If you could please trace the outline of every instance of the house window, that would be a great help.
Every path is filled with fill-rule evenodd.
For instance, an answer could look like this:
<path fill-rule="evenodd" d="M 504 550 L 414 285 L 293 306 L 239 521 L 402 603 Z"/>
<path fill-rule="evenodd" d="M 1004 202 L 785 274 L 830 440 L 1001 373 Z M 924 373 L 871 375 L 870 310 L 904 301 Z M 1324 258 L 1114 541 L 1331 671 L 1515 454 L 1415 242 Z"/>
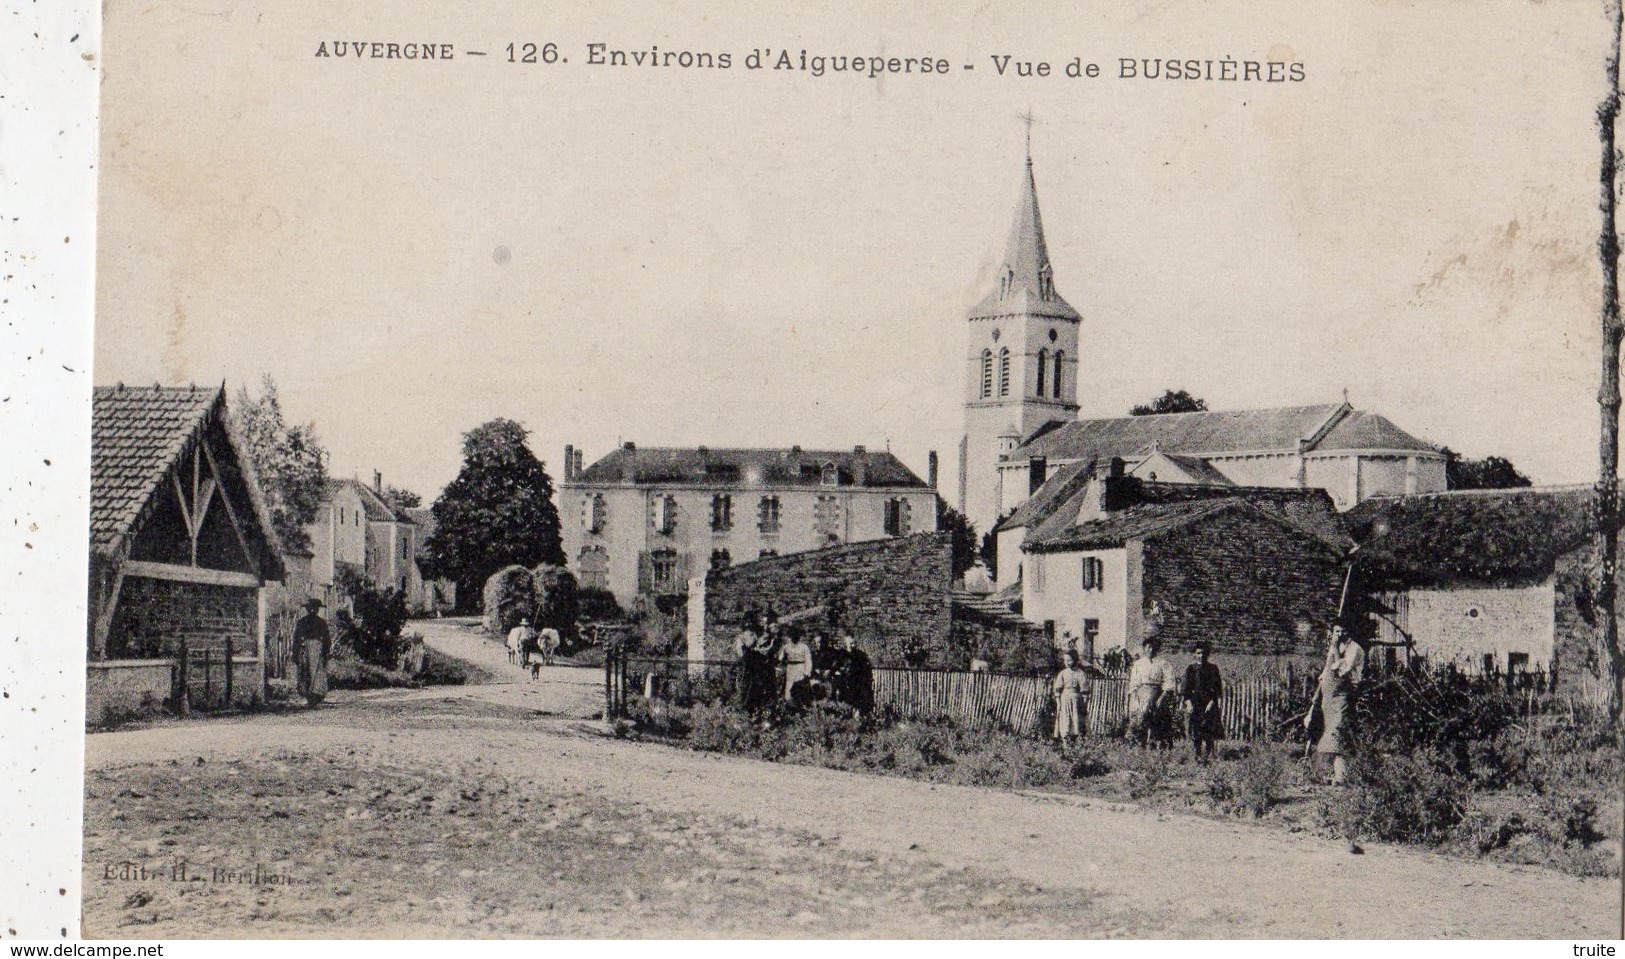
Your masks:
<path fill-rule="evenodd" d="M 1010 382 L 1010 352 L 1008 348 L 1002 348 L 999 352 L 999 371 L 998 396 L 1009 396 Z"/>
<path fill-rule="evenodd" d="M 732 507 L 731 494 L 714 494 L 712 501 L 712 507 L 711 528 L 715 531 L 726 531 L 732 528 Z"/>
<path fill-rule="evenodd" d="M 673 535 L 677 527 L 677 498 L 673 495 L 666 495 L 655 498 L 656 513 L 655 519 L 657 530 L 664 535 Z"/>
<path fill-rule="evenodd" d="M 1081 563 L 1081 588 L 1087 591 L 1104 590 L 1104 577 L 1103 562 L 1099 557 L 1084 556 Z"/>
<path fill-rule="evenodd" d="M 723 547 L 712 551 L 710 561 L 710 569 L 714 571 L 719 571 L 728 568 L 731 564 L 731 557 L 729 551 Z"/>
<path fill-rule="evenodd" d="M 819 495 L 816 500 L 814 514 L 814 531 L 816 539 L 821 543 L 832 543 L 841 541 L 841 505 L 839 497 L 834 495 Z"/>
<path fill-rule="evenodd" d="M 600 493 L 591 495 L 585 506 L 586 520 L 588 531 L 594 534 L 602 533 L 607 524 L 607 507 L 604 495 Z"/>
<path fill-rule="evenodd" d="M 677 583 L 677 555 L 673 549 L 655 550 L 651 555 L 651 581 L 655 592 L 671 592 Z"/>
<path fill-rule="evenodd" d="M 1063 371 L 1063 363 L 1064 351 L 1059 350 L 1054 354 L 1053 361 L 1052 394 L 1054 398 L 1062 398 Z"/>
<path fill-rule="evenodd" d="M 1047 349 L 1040 349 L 1038 356 L 1036 374 L 1036 396 L 1042 398 L 1045 394 L 1048 354 Z"/>
<path fill-rule="evenodd" d="M 1524 672 L 1528 670 L 1530 659 L 1529 654 L 1518 652 L 1509 652 L 1507 655 L 1507 672 L 1514 673 Z M 1393 649 L 1390 647 L 1390 653 Z"/>
<path fill-rule="evenodd" d="M 839 483 L 839 476 L 838 469 L 833 462 L 823 464 L 821 474 L 821 485 L 826 486 L 837 486 Z"/>
<path fill-rule="evenodd" d="M 780 504 L 778 496 L 764 496 L 759 500 L 758 515 L 758 528 L 761 533 L 777 533 L 780 529 Z"/>
<path fill-rule="evenodd" d="M 885 502 L 884 531 L 891 536 L 898 537 L 907 535 L 910 527 L 910 504 L 905 498 L 889 498 Z"/>
<path fill-rule="evenodd" d="M 607 589 L 609 585 L 609 562 L 607 553 L 602 546 L 589 546 L 582 549 L 578 558 L 579 582 L 581 587 Z"/>
<path fill-rule="evenodd" d="M 1034 554 L 1029 563 L 1029 572 L 1031 579 L 1031 585 L 1034 592 L 1042 592 L 1045 587 L 1045 574 L 1046 558 L 1044 554 Z"/>
<path fill-rule="evenodd" d="M 980 397 L 984 399 L 991 397 L 993 386 L 993 358 L 991 350 L 983 349 L 981 357 L 981 380 Z"/>
<path fill-rule="evenodd" d="M 1093 660 L 1100 629 L 1100 620 L 1085 618 L 1083 622 L 1081 636 L 1079 642 L 1079 655 L 1086 663 Z"/>

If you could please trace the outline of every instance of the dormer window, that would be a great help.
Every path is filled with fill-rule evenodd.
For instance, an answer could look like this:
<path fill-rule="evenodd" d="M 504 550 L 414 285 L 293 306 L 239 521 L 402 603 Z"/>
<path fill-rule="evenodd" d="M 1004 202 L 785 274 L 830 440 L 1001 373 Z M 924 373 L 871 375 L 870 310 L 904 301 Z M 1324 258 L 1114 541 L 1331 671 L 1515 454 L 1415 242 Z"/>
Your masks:
<path fill-rule="evenodd" d="M 1045 263 L 1039 272 L 1039 295 L 1042 300 L 1048 301 L 1054 298 L 1053 277 L 1053 272 L 1049 264 Z"/>
<path fill-rule="evenodd" d="M 837 466 L 832 462 L 828 462 L 822 465 L 821 476 L 821 485 L 826 487 L 839 485 L 839 476 Z"/>

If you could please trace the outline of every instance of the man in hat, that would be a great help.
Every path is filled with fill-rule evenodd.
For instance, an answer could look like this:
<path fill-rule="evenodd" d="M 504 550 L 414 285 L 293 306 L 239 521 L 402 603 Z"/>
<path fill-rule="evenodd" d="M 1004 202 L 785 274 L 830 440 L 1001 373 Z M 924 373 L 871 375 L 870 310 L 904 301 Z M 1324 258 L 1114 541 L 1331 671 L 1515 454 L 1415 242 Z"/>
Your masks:
<path fill-rule="evenodd" d="M 328 661 L 331 645 L 331 634 L 328 626 L 318 612 L 323 606 L 320 600 L 313 597 L 305 601 L 305 613 L 296 624 L 293 637 L 297 664 L 297 687 L 311 708 L 322 702 L 328 689 Z"/>
<path fill-rule="evenodd" d="M 511 629 L 507 638 L 507 645 L 512 654 L 516 656 L 520 667 L 528 667 L 531 655 L 537 651 L 537 632 L 532 628 L 530 616 L 522 616 L 518 625 Z"/>
<path fill-rule="evenodd" d="M 1223 685 L 1219 667 L 1210 661 L 1210 645 L 1205 639 L 1194 644 L 1197 661 L 1188 666 L 1185 672 L 1182 698 L 1189 711 L 1187 718 L 1187 732 L 1195 759 L 1199 762 L 1204 761 L 1204 747 L 1207 759 L 1212 757 L 1217 739 L 1224 738 L 1220 707 Z"/>
<path fill-rule="evenodd" d="M 1142 654 L 1131 666 L 1129 678 L 1130 696 L 1130 737 L 1137 744 L 1149 746 L 1164 739 L 1161 727 L 1161 715 L 1169 697 L 1175 694 L 1176 679 L 1168 662 L 1160 656 L 1161 642 L 1157 635 L 1151 634 L 1142 641 Z"/>

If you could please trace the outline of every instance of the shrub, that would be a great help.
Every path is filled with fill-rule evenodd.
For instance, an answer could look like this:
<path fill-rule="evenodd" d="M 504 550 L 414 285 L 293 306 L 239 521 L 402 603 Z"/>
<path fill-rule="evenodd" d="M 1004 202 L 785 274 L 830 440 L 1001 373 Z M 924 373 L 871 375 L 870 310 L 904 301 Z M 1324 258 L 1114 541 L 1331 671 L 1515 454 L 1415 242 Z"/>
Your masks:
<path fill-rule="evenodd" d="M 535 591 L 536 628 L 551 627 L 558 631 L 562 638 L 574 637 L 579 611 L 579 593 L 576 577 L 563 566 L 544 564 L 536 567 L 532 572 Z"/>
<path fill-rule="evenodd" d="M 1252 745 L 1236 762 L 1215 762 L 1210 766 L 1207 787 L 1209 797 L 1216 807 L 1230 815 L 1246 815 L 1256 818 L 1261 817 L 1282 800 L 1287 763 L 1281 751 L 1261 743 Z"/>
<path fill-rule="evenodd" d="M 1137 801 L 1150 798 L 1158 792 L 1169 777 L 1176 761 L 1171 750 L 1134 748 L 1122 752 L 1120 758 L 1121 765 L 1128 771 L 1127 791 L 1130 798 Z"/>
<path fill-rule="evenodd" d="M 504 636 L 525 617 L 535 617 L 536 589 L 533 573 L 524 567 L 515 565 L 503 568 L 487 579 L 483 592 L 484 625 L 487 632 L 496 636 Z"/>
<path fill-rule="evenodd" d="M 624 613 L 611 591 L 601 587 L 581 586 L 577 590 L 578 617 L 583 620 L 592 622 L 603 621 L 615 621 L 623 618 Z"/>
<path fill-rule="evenodd" d="M 406 645 L 401 636 L 409 617 L 404 593 L 392 588 L 380 592 L 366 581 L 351 582 L 346 589 L 351 601 L 351 610 L 340 609 L 335 618 L 336 633 L 339 644 L 347 646 L 364 662 L 388 670 L 395 668 Z"/>
<path fill-rule="evenodd" d="M 719 704 L 701 704 L 690 709 L 688 743 L 691 748 L 698 750 L 738 754 L 755 751 L 759 733 L 748 717 L 738 710 Z"/>
<path fill-rule="evenodd" d="M 1365 837 L 1379 840 L 1436 845 L 1444 841 L 1466 817 L 1469 782 L 1435 751 L 1423 749 L 1411 754 L 1366 753 L 1355 756 L 1349 766 L 1348 786 L 1321 802 L 1320 816 L 1323 825 L 1341 829 L 1347 838 Z"/>

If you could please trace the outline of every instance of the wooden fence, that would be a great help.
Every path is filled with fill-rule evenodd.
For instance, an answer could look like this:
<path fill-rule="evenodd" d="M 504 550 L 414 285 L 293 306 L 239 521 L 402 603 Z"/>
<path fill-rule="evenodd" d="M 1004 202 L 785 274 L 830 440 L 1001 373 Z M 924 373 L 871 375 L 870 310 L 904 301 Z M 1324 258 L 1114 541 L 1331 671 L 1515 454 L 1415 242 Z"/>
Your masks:
<path fill-rule="evenodd" d="M 876 708 L 893 710 L 900 716 L 913 719 L 949 719 L 966 723 L 988 723 L 1025 735 L 1038 734 L 1049 697 L 1049 681 L 1046 677 L 977 672 L 965 672 L 876 667 L 873 671 Z"/>

